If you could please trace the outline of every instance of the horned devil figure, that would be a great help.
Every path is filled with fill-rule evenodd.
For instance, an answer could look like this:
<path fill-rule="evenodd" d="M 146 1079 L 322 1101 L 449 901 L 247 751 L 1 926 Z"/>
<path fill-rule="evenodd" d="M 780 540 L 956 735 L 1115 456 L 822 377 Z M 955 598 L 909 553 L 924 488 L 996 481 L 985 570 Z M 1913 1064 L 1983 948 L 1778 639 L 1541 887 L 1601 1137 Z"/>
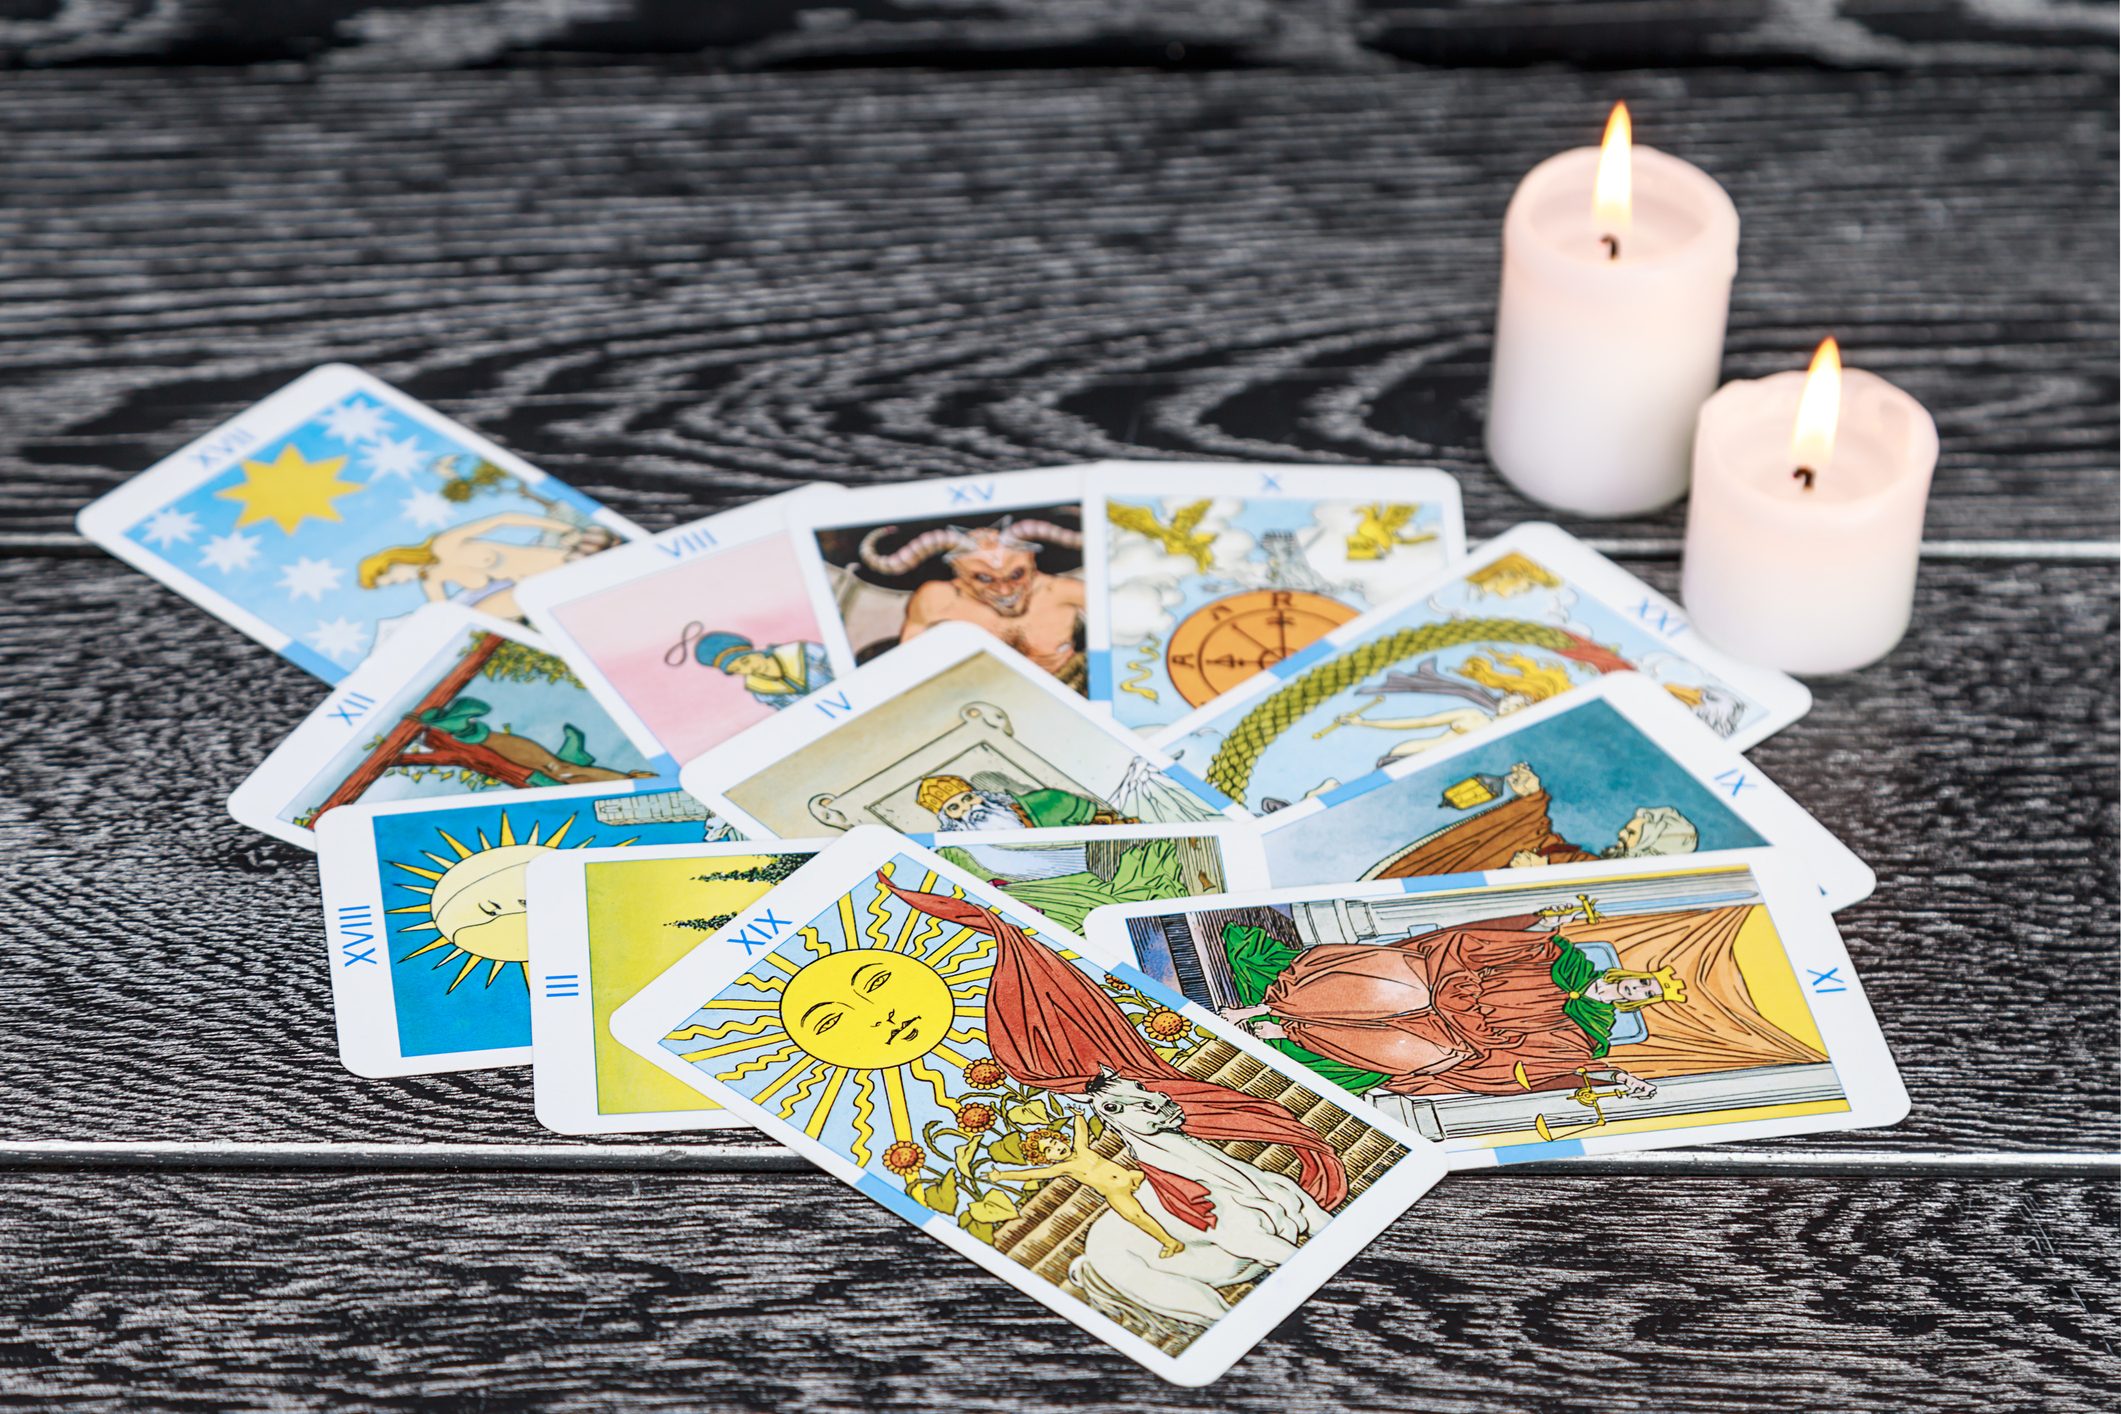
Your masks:
<path fill-rule="evenodd" d="M 1035 561 L 1042 542 L 1078 550 L 1082 543 L 1081 531 L 1039 519 L 1005 520 L 996 527 L 946 527 L 923 532 L 889 554 L 878 551 L 878 544 L 898 531 L 898 525 L 881 527 L 865 535 L 858 549 L 863 564 L 880 575 L 902 576 L 942 554 L 953 578 L 920 584 L 908 601 L 898 640 L 903 644 L 941 622 L 968 622 L 988 631 L 1066 683 L 1079 686 L 1086 667 L 1076 639 L 1084 614 L 1084 586 L 1078 576 L 1044 573 Z"/>

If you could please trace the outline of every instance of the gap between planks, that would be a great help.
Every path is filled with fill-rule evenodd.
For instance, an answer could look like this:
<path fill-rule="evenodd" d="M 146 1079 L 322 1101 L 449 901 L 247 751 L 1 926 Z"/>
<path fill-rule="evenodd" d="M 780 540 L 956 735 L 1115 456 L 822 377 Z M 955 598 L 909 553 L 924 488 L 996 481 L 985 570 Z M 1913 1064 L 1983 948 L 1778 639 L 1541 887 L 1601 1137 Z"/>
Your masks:
<path fill-rule="evenodd" d="M 30 1141 L 0 1144 L 0 1169 L 154 1169 L 203 1171 L 237 1169 L 500 1172 L 525 1170 L 809 1174 L 814 1167 L 791 1151 L 772 1145 L 712 1147 L 673 1144 L 257 1143 L 162 1141 Z M 1544 1177 L 1599 1178 L 1697 1173 L 1731 1175 L 1950 1177 L 1969 1175 L 2075 1177 L 2121 1177 L 2121 1153 L 2066 1151 L 1963 1153 L 1850 1150 L 1766 1151 L 1673 1150 L 1553 1161 L 1534 1166 Z M 1514 1165 L 1467 1170 L 1476 1176 L 1523 1172 Z"/>

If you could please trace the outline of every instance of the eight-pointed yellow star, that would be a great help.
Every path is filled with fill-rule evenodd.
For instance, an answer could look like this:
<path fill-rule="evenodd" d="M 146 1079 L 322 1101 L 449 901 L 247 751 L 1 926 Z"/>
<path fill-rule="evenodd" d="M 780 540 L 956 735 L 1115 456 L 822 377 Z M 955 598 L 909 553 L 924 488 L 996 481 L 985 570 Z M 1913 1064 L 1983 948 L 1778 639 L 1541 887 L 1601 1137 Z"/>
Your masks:
<path fill-rule="evenodd" d="M 245 459 L 242 464 L 245 482 L 216 493 L 218 498 L 238 502 L 243 508 L 235 525 L 238 529 L 269 518 L 285 533 L 293 535 L 306 519 L 337 521 L 341 519 L 333 503 L 335 499 L 362 489 L 361 484 L 337 480 L 337 474 L 347 463 L 346 455 L 309 462 L 291 443 L 270 463 Z"/>

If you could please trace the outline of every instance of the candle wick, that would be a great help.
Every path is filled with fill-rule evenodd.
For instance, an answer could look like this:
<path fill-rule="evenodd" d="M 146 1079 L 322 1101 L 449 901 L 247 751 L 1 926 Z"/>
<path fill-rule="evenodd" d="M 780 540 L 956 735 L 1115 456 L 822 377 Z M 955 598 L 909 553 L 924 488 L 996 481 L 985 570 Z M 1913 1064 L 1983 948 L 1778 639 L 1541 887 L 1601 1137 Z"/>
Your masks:
<path fill-rule="evenodd" d="M 1600 243 L 1607 250 L 1608 261 L 1618 261 L 1620 254 L 1620 243 L 1617 237 L 1609 234 L 1600 237 Z"/>
<path fill-rule="evenodd" d="M 1793 478 L 1801 480 L 1806 491 L 1813 489 L 1815 478 L 1813 468 L 1799 466 L 1793 473 Z"/>

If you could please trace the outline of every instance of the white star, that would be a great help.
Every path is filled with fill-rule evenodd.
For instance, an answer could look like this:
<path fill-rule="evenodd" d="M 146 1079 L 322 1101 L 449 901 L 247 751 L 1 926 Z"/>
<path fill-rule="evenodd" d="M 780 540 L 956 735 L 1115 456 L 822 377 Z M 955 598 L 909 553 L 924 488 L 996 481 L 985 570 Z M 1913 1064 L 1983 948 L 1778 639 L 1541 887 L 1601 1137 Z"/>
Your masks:
<path fill-rule="evenodd" d="M 291 564 L 283 565 L 279 586 L 287 592 L 291 600 L 309 599 L 318 601 L 326 591 L 340 588 L 343 573 L 340 567 L 324 560 L 303 557 Z"/>
<path fill-rule="evenodd" d="M 415 438 L 409 436 L 402 439 L 380 438 L 373 447 L 366 449 L 366 456 L 371 472 L 371 480 L 399 477 L 408 480 L 422 468 L 422 453 Z"/>
<path fill-rule="evenodd" d="M 362 624 L 341 617 L 330 621 L 320 620 L 308 636 L 311 644 L 321 653 L 335 661 L 341 661 L 360 654 L 366 646 L 366 629 Z"/>
<path fill-rule="evenodd" d="M 226 573 L 249 568 L 260 548 L 259 538 L 232 531 L 228 535 L 210 537 L 202 557 L 204 564 Z"/>
<path fill-rule="evenodd" d="M 158 547 L 165 547 L 172 542 L 187 543 L 201 529 L 194 515 L 171 507 L 158 512 L 146 523 L 141 532 L 143 538 Z"/>
<path fill-rule="evenodd" d="M 433 529 L 448 525 L 458 514 L 452 503 L 438 492 L 423 489 L 415 491 L 402 502 L 400 508 L 402 517 L 421 529 Z"/>
<path fill-rule="evenodd" d="M 352 398 L 343 403 L 327 407 L 319 416 L 328 435 L 342 442 L 373 442 L 381 440 L 384 434 L 384 409 L 373 402 Z"/>

